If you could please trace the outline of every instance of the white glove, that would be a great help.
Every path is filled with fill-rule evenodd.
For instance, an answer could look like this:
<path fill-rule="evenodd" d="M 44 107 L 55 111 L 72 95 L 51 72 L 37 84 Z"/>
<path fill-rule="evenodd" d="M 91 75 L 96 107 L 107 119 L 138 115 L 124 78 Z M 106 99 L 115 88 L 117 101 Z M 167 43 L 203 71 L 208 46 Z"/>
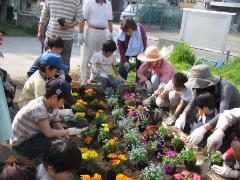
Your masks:
<path fill-rule="evenodd" d="M 153 92 L 153 88 L 152 84 L 149 80 L 145 82 L 145 83 L 147 87 L 147 91 L 148 93 L 152 93 Z"/>
<path fill-rule="evenodd" d="M 228 166 L 224 163 L 223 167 L 215 165 L 214 165 L 210 168 L 217 174 L 223 177 L 228 178 L 238 178 L 238 172 L 237 170 L 233 170 Z"/>
<path fill-rule="evenodd" d="M 181 114 L 178 119 L 177 119 L 175 123 L 175 127 L 179 129 L 179 130 L 183 130 L 185 126 L 186 120 L 186 116 L 182 114 Z"/>
<path fill-rule="evenodd" d="M 78 135 L 87 130 L 89 128 L 87 127 L 81 129 L 73 127 L 74 128 L 68 128 L 69 133 L 70 137 L 72 135 Z"/>
<path fill-rule="evenodd" d="M 129 62 L 125 62 L 124 65 L 125 70 L 128 72 L 130 68 Z"/>
<path fill-rule="evenodd" d="M 74 116 L 72 109 L 61 109 L 63 110 L 59 110 L 59 116 Z"/>
<path fill-rule="evenodd" d="M 209 138 L 207 140 L 207 144 L 208 150 L 207 148 L 208 153 L 212 153 L 210 152 L 215 151 L 219 149 L 222 144 L 223 138 L 225 134 L 224 133 L 221 129 L 216 129 L 210 137 L 209 135 Z"/>
<path fill-rule="evenodd" d="M 122 77 L 122 76 L 118 74 L 117 77 L 116 75 L 117 80 L 125 82 L 127 81 L 123 78 Z"/>
<path fill-rule="evenodd" d="M 78 43 L 79 47 L 81 45 L 83 45 L 84 41 L 84 34 L 82 33 L 78 33 Z"/>
<path fill-rule="evenodd" d="M 204 137 L 204 136 L 207 131 L 203 126 L 202 126 L 198 128 L 193 131 L 190 135 L 190 137 L 189 142 L 195 145 L 197 145 L 201 142 Z"/>
<path fill-rule="evenodd" d="M 164 122 L 167 126 L 171 126 L 176 120 L 176 117 L 175 116 L 171 116 L 167 118 Z"/>

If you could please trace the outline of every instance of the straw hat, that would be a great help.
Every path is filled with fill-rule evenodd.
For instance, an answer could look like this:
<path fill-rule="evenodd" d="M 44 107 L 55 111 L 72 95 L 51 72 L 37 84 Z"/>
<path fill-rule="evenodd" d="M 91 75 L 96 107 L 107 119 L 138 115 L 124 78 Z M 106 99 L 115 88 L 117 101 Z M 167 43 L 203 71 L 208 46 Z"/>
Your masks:
<path fill-rule="evenodd" d="M 137 57 L 138 60 L 146 62 L 151 62 L 160 60 L 164 58 L 168 57 L 173 49 L 173 46 L 165 47 L 164 47 L 160 50 L 158 50 L 160 49 L 154 46 L 150 46 L 146 48 L 145 52 L 139 54 Z"/>
<path fill-rule="evenodd" d="M 220 79 L 221 78 L 217 76 L 213 76 L 211 73 L 209 66 L 201 64 L 202 65 L 197 65 L 192 67 L 191 72 L 191 79 L 187 82 L 185 84 L 186 87 L 193 88 L 201 88 L 201 89 L 209 87 L 213 85 L 215 85 L 219 83 Z"/>

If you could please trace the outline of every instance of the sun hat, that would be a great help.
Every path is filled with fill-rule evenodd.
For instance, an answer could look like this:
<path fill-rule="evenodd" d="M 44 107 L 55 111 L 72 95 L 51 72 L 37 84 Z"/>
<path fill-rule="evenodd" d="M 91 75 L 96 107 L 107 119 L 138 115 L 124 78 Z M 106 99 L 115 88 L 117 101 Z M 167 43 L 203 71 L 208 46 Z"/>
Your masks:
<path fill-rule="evenodd" d="M 160 49 L 154 46 L 150 46 L 146 48 L 145 52 L 139 54 L 137 57 L 138 60 L 146 62 L 151 62 L 160 60 L 169 56 L 172 50 L 173 50 L 173 46 L 165 47 L 165 46 L 159 50 Z"/>
<path fill-rule="evenodd" d="M 62 59 L 60 55 L 55 53 L 47 53 L 43 55 L 42 54 L 41 61 L 40 63 L 45 65 L 52 66 L 53 66 L 60 70 L 66 71 L 68 68 L 68 66 L 64 65 L 62 61 Z"/>
<path fill-rule="evenodd" d="M 200 64 L 202 65 L 196 65 L 192 67 L 191 72 L 191 79 L 187 82 L 185 84 L 186 87 L 193 88 L 201 88 L 201 89 L 209 87 L 213 85 L 215 85 L 219 83 L 220 79 L 221 78 L 217 76 L 213 76 L 208 65 Z"/>

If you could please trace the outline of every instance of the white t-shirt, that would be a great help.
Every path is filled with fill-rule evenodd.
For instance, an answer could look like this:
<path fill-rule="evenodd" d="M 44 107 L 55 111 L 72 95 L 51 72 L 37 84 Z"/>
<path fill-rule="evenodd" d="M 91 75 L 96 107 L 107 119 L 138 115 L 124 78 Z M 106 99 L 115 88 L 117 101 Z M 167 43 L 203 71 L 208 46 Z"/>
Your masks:
<path fill-rule="evenodd" d="M 180 93 L 181 93 L 181 99 L 187 102 L 189 102 L 191 99 L 193 95 L 192 89 L 190 88 L 185 87 Z M 164 89 L 168 91 L 170 91 L 174 90 L 172 80 L 170 80 L 167 84 Z"/>
<path fill-rule="evenodd" d="M 109 57 L 105 57 L 102 52 L 101 50 L 100 52 L 94 53 L 90 61 L 92 64 L 92 73 L 95 75 L 112 75 L 112 66 L 115 65 L 116 65 L 116 57 L 115 53 Z"/>
<path fill-rule="evenodd" d="M 96 1 L 94 0 L 85 0 L 83 6 L 83 13 L 84 19 L 86 19 L 88 23 L 89 24 L 98 27 L 107 27 L 108 23 L 108 21 L 112 21 L 113 19 L 112 7 L 111 3 L 107 0 L 107 2 L 102 4 L 102 6 L 100 3 L 96 3 Z"/>

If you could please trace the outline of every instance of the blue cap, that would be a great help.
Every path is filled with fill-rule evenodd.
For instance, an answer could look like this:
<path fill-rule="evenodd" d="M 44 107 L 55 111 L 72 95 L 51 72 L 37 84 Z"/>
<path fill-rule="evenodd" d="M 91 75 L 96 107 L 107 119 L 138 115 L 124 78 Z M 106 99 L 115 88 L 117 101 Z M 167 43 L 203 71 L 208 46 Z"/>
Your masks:
<path fill-rule="evenodd" d="M 70 84 L 66 81 L 60 78 L 55 78 L 53 79 L 49 79 L 51 80 L 47 81 L 46 86 L 46 90 L 47 94 L 57 95 L 59 96 L 63 96 L 66 102 L 66 103 L 71 104 L 73 104 L 75 101 L 76 100 L 72 97 L 71 88 Z"/>
<path fill-rule="evenodd" d="M 52 66 L 56 67 L 57 69 L 66 71 L 68 68 L 68 66 L 64 65 L 62 61 L 62 59 L 60 55 L 55 53 L 46 53 L 48 54 L 43 54 L 41 60 L 41 62 L 40 63 L 45 65 Z"/>

